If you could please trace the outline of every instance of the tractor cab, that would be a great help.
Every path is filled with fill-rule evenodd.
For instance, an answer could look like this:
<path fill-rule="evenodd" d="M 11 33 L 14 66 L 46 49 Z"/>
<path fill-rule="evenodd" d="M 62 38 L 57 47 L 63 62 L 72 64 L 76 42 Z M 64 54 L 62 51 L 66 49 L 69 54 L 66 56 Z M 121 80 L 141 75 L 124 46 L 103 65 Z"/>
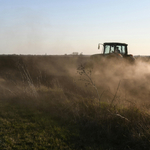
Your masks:
<path fill-rule="evenodd" d="M 127 55 L 127 44 L 123 43 L 104 43 L 103 55 L 104 54 L 117 53 L 120 53 L 122 56 Z"/>
<path fill-rule="evenodd" d="M 123 56 L 127 55 L 128 51 L 127 53 L 127 47 L 128 45 L 124 43 L 104 43 L 103 46 L 103 53 L 104 55 L 108 55 L 114 53 L 119 53 Z M 98 49 L 100 49 L 100 43 L 98 46 Z"/>

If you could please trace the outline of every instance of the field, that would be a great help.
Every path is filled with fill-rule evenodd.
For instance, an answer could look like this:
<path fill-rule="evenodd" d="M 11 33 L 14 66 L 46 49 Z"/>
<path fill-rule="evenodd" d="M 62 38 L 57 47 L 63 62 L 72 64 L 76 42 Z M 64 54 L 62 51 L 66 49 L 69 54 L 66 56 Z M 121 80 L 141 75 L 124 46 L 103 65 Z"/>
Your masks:
<path fill-rule="evenodd" d="M 39 149 L 44 150 L 50 149 L 91 150 L 148 150 L 150 147 L 150 61 L 148 57 L 137 57 L 136 64 L 131 64 L 125 63 L 115 64 L 112 62 L 96 62 L 89 68 L 90 60 L 88 56 L 39 56 L 7 55 L 1 55 L 0 58 L 0 149 L 4 150 L 19 149 L 37 150 Z"/>

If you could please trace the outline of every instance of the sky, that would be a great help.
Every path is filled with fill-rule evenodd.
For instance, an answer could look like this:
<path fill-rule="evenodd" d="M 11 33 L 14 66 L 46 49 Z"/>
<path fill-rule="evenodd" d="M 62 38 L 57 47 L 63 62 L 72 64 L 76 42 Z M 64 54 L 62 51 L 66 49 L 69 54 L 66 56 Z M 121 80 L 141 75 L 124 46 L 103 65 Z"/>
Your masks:
<path fill-rule="evenodd" d="M 150 1 L 148 0 L 136 1 L 138 0 L 0 0 L 0 54 L 17 54 L 54 55 L 59 55 L 70 54 L 74 52 L 83 53 L 81 54 L 90 55 L 100 53 L 102 49 L 98 51 L 97 47 L 98 43 L 111 42 L 122 42 L 128 44 L 128 50 L 130 54 L 137 55 L 150 55 Z"/>

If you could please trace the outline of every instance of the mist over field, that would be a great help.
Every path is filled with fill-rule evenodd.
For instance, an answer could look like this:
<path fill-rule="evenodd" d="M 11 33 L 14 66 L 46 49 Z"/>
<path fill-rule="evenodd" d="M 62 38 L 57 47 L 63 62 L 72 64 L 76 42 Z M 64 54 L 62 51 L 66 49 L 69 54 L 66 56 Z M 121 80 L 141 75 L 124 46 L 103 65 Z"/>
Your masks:
<path fill-rule="evenodd" d="M 36 89 L 42 87 L 48 88 L 52 88 L 58 85 L 62 90 L 71 92 L 77 94 L 81 93 L 86 95 L 86 93 L 97 98 L 97 94 L 92 86 L 93 85 L 85 86 L 89 81 L 84 81 L 87 77 L 83 75 L 82 78 L 78 69 L 81 65 L 86 66 L 90 61 L 90 57 L 82 56 L 20 56 L 10 56 L 5 55 L 0 57 L 0 66 L 1 70 L 0 75 L 1 91 L 3 96 L 7 96 L 9 95 L 13 96 L 21 92 L 27 92 L 27 91 L 31 94 L 38 90 Z M 111 101 L 111 100 L 117 90 L 117 94 L 116 101 L 118 100 L 120 104 L 128 100 L 129 101 L 143 105 L 148 102 L 149 103 L 149 94 L 150 85 L 149 87 L 150 68 L 149 61 L 143 58 L 144 59 L 137 59 L 135 64 L 130 64 L 122 61 L 118 63 L 119 62 L 104 61 L 94 62 L 91 68 L 85 67 L 85 72 L 91 71 L 90 77 L 97 88 L 98 88 L 99 94 L 102 94 L 101 101 Z"/>
<path fill-rule="evenodd" d="M 115 91 L 117 90 L 118 84 L 119 86 L 118 93 L 118 97 L 120 94 L 121 101 L 122 103 L 123 99 L 130 100 L 136 103 L 137 102 L 141 101 L 141 103 L 140 105 L 144 104 L 143 101 L 145 102 L 149 101 L 149 97 L 150 79 L 149 81 L 150 73 L 150 67 L 149 62 L 147 62 L 137 59 L 135 63 L 136 64 L 130 64 L 122 62 L 123 63 L 117 64 L 116 64 L 112 62 L 109 64 L 111 62 L 107 62 L 107 67 L 106 65 L 96 64 L 95 69 L 95 75 L 93 75 L 93 79 L 94 79 L 97 85 L 101 86 L 101 88 L 107 87 L 110 91 L 110 92 L 115 93 Z"/>
<path fill-rule="evenodd" d="M 150 103 L 149 99 L 150 79 L 150 63 L 149 58 L 142 57 L 136 58 L 135 64 L 123 61 L 113 61 L 109 60 L 91 61 L 90 56 L 57 56 L 39 55 L 35 56 L 31 55 L 0 55 L 0 101 L 1 105 L 0 120 L 2 130 L 0 137 L 1 144 L 0 148 L 7 148 L 11 147 L 20 149 L 23 148 L 31 149 L 36 147 L 37 149 L 42 148 L 48 148 L 52 149 L 56 148 L 69 149 L 108 149 L 113 147 L 115 149 L 146 149 L 149 145 L 149 134 L 150 118 L 149 113 Z"/>

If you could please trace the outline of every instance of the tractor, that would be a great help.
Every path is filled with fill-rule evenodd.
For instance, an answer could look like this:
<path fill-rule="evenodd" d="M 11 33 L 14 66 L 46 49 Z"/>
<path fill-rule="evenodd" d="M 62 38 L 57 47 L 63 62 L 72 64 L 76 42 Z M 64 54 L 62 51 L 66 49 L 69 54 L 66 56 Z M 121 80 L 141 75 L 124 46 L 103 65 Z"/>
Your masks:
<path fill-rule="evenodd" d="M 99 42 L 98 46 L 98 49 L 100 49 L 100 45 L 103 45 L 103 53 L 101 54 L 95 54 L 91 56 L 91 59 L 94 60 L 101 60 L 103 58 L 105 59 L 106 57 L 106 60 L 111 59 L 122 61 L 123 60 L 127 60 L 129 62 L 133 63 L 135 60 L 134 56 L 130 54 L 128 54 L 128 50 L 127 48 L 128 44 L 125 43 L 108 42 L 101 44 Z"/>

